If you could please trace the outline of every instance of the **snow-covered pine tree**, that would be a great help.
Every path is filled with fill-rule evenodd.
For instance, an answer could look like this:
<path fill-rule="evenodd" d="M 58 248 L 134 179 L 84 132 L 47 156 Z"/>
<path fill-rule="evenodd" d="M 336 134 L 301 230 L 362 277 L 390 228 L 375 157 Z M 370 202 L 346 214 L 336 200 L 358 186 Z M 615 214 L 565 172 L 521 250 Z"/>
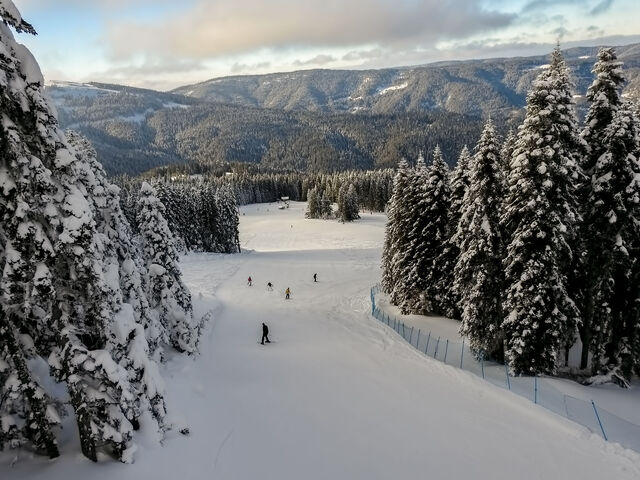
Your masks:
<path fill-rule="evenodd" d="M 117 363 L 126 370 L 136 393 L 136 411 L 150 411 L 160 427 L 164 429 L 165 404 L 163 396 L 164 383 L 159 374 L 158 365 L 150 357 L 161 358 L 161 351 L 159 347 L 168 342 L 158 320 L 150 314 L 143 281 L 144 266 L 138 246 L 132 240 L 131 229 L 121 209 L 118 187 L 109 182 L 92 146 L 86 138 L 74 131 L 66 131 L 66 137 L 76 154 L 75 169 L 79 184 L 89 201 L 98 234 L 98 243 L 103 261 L 103 277 L 111 280 L 108 286 L 108 297 L 113 320 L 106 334 L 110 352 Z M 130 418 L 134 428 L 138 428 L 138 418 Z"/>
<path fill-rule="evenodd" d="M 307 193 L 307 211 L 304 216 L 307 218 L 320 218 L 320 210 L 318 194 L 316 188 L 310 188 Z"/>
<path fill-rule="evenodd" d="M 585 119 L 585 125 L 582 134 L 589 148 L 589 153 L 583 157 L 582 165 L 586 178 L 579 190 L 583 220 L 578 239 L 579 254 L 574 261 L 574 277 L 572 281 L 582 320 L 579 331 L 582 343 L 581 368 L 587 368 L 590 351 L 599 352 L 594 366 L 597 370 L 602 359 L 603 345 L 594 344 L 595 339 L 605 340 L 606 335 L 597 333 L 605 322 L 596 315 L 596 303 L 597 290 L 604 286 L 605 278 L 613 253 L 611 244 L 603 245 L 607 240 L 602 239 L 613 229 L 603 223 L 603 209 L 609 209 L 611 205 L 593 204 L 594 201 L 602 202 L 598 192 L 593 192 L 597 184 L 602 189 L 602 180 L 594 177 L 597 173 L 596 166 L 608 147 L 605 142 L 606 132 L 622 102 L 620 92 L 624 83 L 624 79 L 621 68 L 622 63 L 618 61 L 614 48 L 601 48 L 598 53 L 598 59 L 592 71 L 596 77 L 587 92 L 587 98 L 591 103 Z M 614 189 L 620 186 L 616 183 L 624 179 L 613 179 Z M 601 251 L 603 247 L 609 248 L 606 252 Z"/>
<path fill-rule="evenodd" d="M 591 171 L 591 186 L 585 218 L 589 221 L 588 259 L 591 263 L 590 272 L 596 276 L 593 280 L 593 317 L 597 323 L 594 327 L 591 345 L 594 373 L 611 376 L 622 384 L 631 377 L 633 370 L 640 365 L 639 358 L 633 355 L 637 345 L 640 326 L 636 304 L 638 300 L 638 288 L 634 283 L 634 268 L 640 260 L 638 248 L 640 244 L 640 169 L 639 126 L 635 123 L 630 104 L 620 103 L 616 109 L 602 139 L 604 150 Z"/>
<path fill-rule="evenodd" d="M 461 151 L 456 165 L 451 174 L 450 189 L 451 187 L 451 204 L 449 217 L 451 225 L 455 225 L 456 230 L 463 210 L 464 198 L 465 194 L 468 189 L 470 181 L 470 171 L 471 155 L 466 144 Z"/>
<path fill-rule="evenodd" d="M 26 48 L 15 41 L 10 29 L 35 34 L 33 27 L 23 19 L 11 1 L 0 0 L 0 43 L 3 53 L 0 59 L 2 74 L 0 78 L 0 103 L 4 120 L 0 132 L 0 173 L 2 192 L 0 199 L 0 251 L 2 267 L 0 307 L 0 393 L 3 400 L 0 404 L 0 449 L 5 445 L 17 446 L 29 442 L 38 450 L 53 458 L 59 455 L 54 429 L 59 422 L 53 399 L 46 395 L 30 368 L 28 359 L 37 354 L 45 358 L 56 342 L 56 333 L 51 321 L 53 287 L 51 275 L 55 253 L 48 235 L 52 234 L 51 217 L 58 215 L 55 206 L 49 204 L 59 187 L 50 172 L 56 156 L 55 118 L 42 92 L 43 80 L 36 62 Z"/>
<path fill-rule="evenodd" d="M 477 357 L 489 356 L 501 360 L 503 356 L 502 311 L 503 281 L 504 276 L 502 267 L 503 249 L 499 226 L 501 203 L 504 194 L 503 173 L 498 141 L 493 124 L 488 120 L 476 148 L 476 152 L 470 163 L 469 186 L 464 196 L 459 223 L 453 240 L 461 249 L 454 272 L 455 288 L 461 297 L 462 311 L 462 322 L 459 333 L 468 339 L 470 347 Z"/>
<path fill-rule="evenodd" d="M 447 245 L 450 239 L 449 217 L 450 199 L 450 171 L 444 160 L 439 145 L 434 150 L 433 161 L 427 172 L 427 179 L 424 190 L 424 199 L 418 209 L 426 218 L 425 224 L 422 230 L 420 240 L 423 245 L 423 256 L 424 266 L 421 270 L 421 276 L 424 280 L 425 289 L 421 299 L 423 311 L 439 314 L 449 314 L 457 309 L 456 298 L 453 292 L 453 278 L 452 274 L 456 259 Z"/>
<path fill-rule="evenodd" d="M 507 194 L 501 218 L 502 229 L 511 233 L 504 260 L 506 297 L 504 306 L 505 316 L 502 326 L 505 336 L 505 355 L 512 370 L 517 374 L 554 373 L 559 363 L 561 351 L 575 340 L 578 313 L 567 287 L 567 277 L 573 254 L 569 243 L 575 238 L 575 225 L 579 219 L 575 195 L 576 182 L 580 180 L 579 158 L 584 151 L 584 144 L 578 134 L 567 67 L 558 48 L 553 51 L 550 67 L 539 75 L 527 97 L 526 117 L 520 129 L 510 168 Z"/>
<path fill-rule="evenodd" d="M 333 211 L 329 197 L 325 190 L 321 192 L 323 193 L 319 196 L 320 198 L 320 218 L 327 219 L 333 217 Z"/>
<path fill-rule="evenodd" d="M 215 196 L 217 211 L 219 216 L 217 224 L 217 246 L 216 251 L 223 253 L 236 253 L 240 252 L 239 230 L 239 213 L 235 191 L 231 185 L 227 184 L 217 188 Z"/>
<path fill-rule="evenodd" d="M 407 161 L 403 158 L 399 163 L 397 172 L 394 178 L 392 193 L 387 212 L 388 219 L 385 228 L 385 238 L 384 240 L 381 264 L 382 270 L 382 286 L 385 292 L 392 296 L 392 301 L 396 301 L 393 297 L 393 293 L 399 280 L 397 264 L 397 256 L 398 252 L 402 252 L 405 247 L 406 237 L 405 222 L 406 218 L 405 214 L 409 211 L 405 202 L 405 195 L 410 184 L 411 180 L 411 172 Z"/>
<path fill-rule="evenodd" d="M 395 304 L 399 306 L 403 314 L 412 313 L 422 313 L 421 295 L 426 286 L 425 281 L 426 271 L 430 260 L 428 246 L 422 236 L 422 232 L 429 222 L 429 216 L 425 213 L 428 208 L 426 204 L 425 190 L 428 178 L 428 172 L 422 152 L 416 162 L 416 167 L 410 171 L 409 181 L 404 191 L 401 205 L 402 213 L 399 222 L 399 246 L 394 257 L 394 266 L 397 279 L 391 297 Z"/>
<path fill-rule="evenodd" d="M 338 210 L 339 220 L 342 222 L 350 222 L 360 218 L 359 212 L 358 197 L 355 187 L 352 183 L 346 184 L 345 182 L 339 190 L 338 201 Z"/>
<path fill-rule="evenodd" d="M 173 242 L 173 237 L 163 216 L 164 207 L 155 194 L 154 188 L 145 181 L 140 188 L 138 221 L 147 271 L 147 295 L 153 314 L 157 315 L 167 334 L 171 344 L 177 351 L 192 353 L 196 351 L 201 326 L 194 320 L 190 293 L 182 281 L 182 276 L 178 263 L 178 255 Z"/>

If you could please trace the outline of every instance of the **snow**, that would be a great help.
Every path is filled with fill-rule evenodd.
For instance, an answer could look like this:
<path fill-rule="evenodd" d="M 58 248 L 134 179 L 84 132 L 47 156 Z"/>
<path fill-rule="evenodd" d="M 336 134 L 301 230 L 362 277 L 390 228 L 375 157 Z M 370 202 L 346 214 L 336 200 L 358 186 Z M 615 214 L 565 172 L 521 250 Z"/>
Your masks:
<path fill-rule="evenodd" d="M 404 83 L 387 87 L 380 90 L 378 92 L 379 95 L 383 95 L 392 91 L 404 89 L 408 86 L 408 82 L 404 82 Z"/>
<path fill-rule="evenodd" d="M 295 479 L 473 478 L 478 479 L 519 478 L 640 479 L 640 454 L 603 441 L 595 434 L 520 397 L 418 353 L 397 334 L 370 315 L 369 288 L 380 279 L 379 267 L 385 215 L 362 212 L 362 219 L 352 223 L 304 219 L 305 204 L 292 202 L 289 209 L 278 210 L 275 204 L 251 205 L 241 208 L 240 236 L 244 253 L 237 255 L 201 254 L 183 257 L 184 279 L 192 292 L 197 313 L 217 309 L 201 340 L 199 357 L 174 356 L 163 367 L 170 421 L 175 427 L 160 446 L 154 433 L 143 430 L 136 435 L 138 446 L 133 466 L 106 459 L 98 467 L 80 456 L 76 432 L 67 428 L 61 442 L 62 457 L 52 461 L 21 450 L 14 466 L 16 452 L 0 453 L 0 477 L 4 480 L 89 478 L 96 479 L 201 478 L 282 480 Z M 268 323 L 273 344 L 263 346 L 259 344 L 261 322 Z M 283 290 L 290 286 L 292 298 L 285 301 Z M 178 429 L 189 427 L 190 436 L 179 435 Z M 248 275 L 255 281 L 252 287 L 245 285 Z M 275 285 L 272 292 L 265 288 L 269 280 Z M 313 282 L 312 274 L 318 273 L 318 283 Z"/>

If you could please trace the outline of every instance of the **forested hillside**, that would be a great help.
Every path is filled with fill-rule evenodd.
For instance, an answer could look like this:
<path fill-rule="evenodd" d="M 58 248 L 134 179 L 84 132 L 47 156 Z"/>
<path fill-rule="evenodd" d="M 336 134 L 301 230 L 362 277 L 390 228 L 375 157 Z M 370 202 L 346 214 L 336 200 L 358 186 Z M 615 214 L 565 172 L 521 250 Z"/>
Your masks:
<path fill-rule="evenodd" d="M 296 112 L 213 103 L 146 90 L 107 85 L 66 85 L 49 86 L 49 90 L 58 108 L 61 126 L 79 131 L 90 138 L 107 172 L 112 175 L 124 173 L 137 174 L 158 166 L 192 162 L 205 166 L 226 166 L 230 163 L 260 164 L 263 170 L 303 170 L 317 172 L 394 166 L 402 156 L 415 158 L 420 150 L 429 151 L 438 143 L 449 158 L 453 158 L 463 145 L 477 141 L 481 127 L 481 119 L 445 112 L 433 112 L 374 115 L 326 114 L 300 111 Z"/>

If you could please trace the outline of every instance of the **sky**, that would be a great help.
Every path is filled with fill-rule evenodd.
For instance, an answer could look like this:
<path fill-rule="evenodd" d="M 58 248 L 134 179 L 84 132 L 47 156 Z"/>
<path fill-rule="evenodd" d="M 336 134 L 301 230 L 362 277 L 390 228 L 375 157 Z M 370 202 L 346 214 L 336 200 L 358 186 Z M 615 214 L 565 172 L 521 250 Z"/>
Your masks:
<path fill-rule="evenodd" d="M 415 65 L 444 60 L 547 54 L 559 40 L 562 47 L 600 45 L 623 45 L 640 41 L 640 0 L 234 0 L 13 0 L 23 17 L 35 27 L 39 35 L 17 34 L 18 40 L 29 48 L 38 60 L 47 81 L 97 81 L 164 90 L 228 75 L 258 74 L 316 68 L 360 69 Z"/>

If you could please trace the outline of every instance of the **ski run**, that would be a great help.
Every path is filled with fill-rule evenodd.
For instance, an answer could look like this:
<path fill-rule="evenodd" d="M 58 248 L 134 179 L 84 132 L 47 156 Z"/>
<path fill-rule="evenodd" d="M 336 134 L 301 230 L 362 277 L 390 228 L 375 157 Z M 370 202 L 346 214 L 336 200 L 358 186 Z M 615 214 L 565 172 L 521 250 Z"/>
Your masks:
<path fill-rule="evenodd" d="M 470 374 L 425 357 L 370 315 L 369 290 L 380 278 L 380 256 L 386 218 L 383 214 L 362 213 L 360 221 L 349 223 L 304 218 L 305 203 L 292 203 L 289 209 L 279 210 L 274 203 L 241 207 L 240 235 L 243 253 L 238 255 L 192 254 L 181 259 L 185 282 L 192 292 L 196 315 L 215 309 L 214 317 L 205 327 L 196 357 L 175 356 L 160 368 L 166 381 L 169 421 L 177 426 L 161 442 L 144 427 L 136 438 L 138 446 L 133 465 L 125 465 L 103 456 L 97 465 L 81 455 L 75 422 L 66 417 L 60 441 L 61 456 L 53 461 L 21 450 L 0 453 L 1 480 L 124 479 L 348 479 L 353 480 L 430 478 L 435 479 L 640 479 L 640 454 L 606 442 L 584 428 Z M 268 324 L 273 344 L 260 345 L 261 322 Z M 290 287 L 291 299 L 285 300 L 285 288 Z M 187 437 L 177 432 L 188 427 Z M 250 275 L 254 285 L 246 285 Z"/>

